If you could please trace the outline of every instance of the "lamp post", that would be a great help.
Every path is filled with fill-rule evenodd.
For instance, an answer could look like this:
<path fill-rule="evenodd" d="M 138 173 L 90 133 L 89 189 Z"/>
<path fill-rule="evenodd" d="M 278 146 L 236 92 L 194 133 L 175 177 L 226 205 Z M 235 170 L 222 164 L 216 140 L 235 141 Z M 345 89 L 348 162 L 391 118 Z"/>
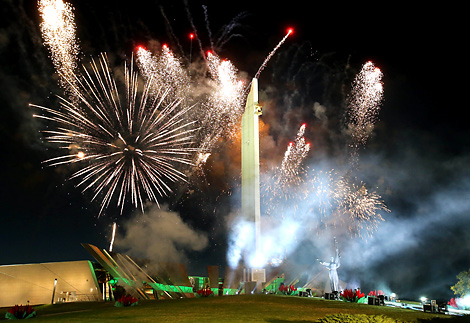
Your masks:
<path fill-rule="evenodd" d="M 54 304 L 55 290 L 56 290 L 57 282 L 57 278 L 55 278 L 53 289 L 52 295 L 51 304 Z"/>

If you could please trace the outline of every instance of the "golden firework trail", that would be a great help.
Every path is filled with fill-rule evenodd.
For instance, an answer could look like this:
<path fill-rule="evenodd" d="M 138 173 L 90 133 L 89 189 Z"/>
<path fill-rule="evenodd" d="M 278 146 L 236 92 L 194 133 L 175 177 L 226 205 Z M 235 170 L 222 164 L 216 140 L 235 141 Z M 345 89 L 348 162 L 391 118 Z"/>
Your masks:
<path fill-rule="evenodd" d="M 50 52 L 52 61 L 56 70 L 59 75 L 59 84 L 68 92 L 70 92 L 70 82 L 74 80 L 72 76 L 77 68 L 79 49 L 78 42 L 76 38 L 76 28 L 74 19 L 73 8 L 70 4 L 66 3 L 61 0 L 39 0 L 38 6 L 39 13 L 42 19 L 40 27 L 44 41 Z"/>

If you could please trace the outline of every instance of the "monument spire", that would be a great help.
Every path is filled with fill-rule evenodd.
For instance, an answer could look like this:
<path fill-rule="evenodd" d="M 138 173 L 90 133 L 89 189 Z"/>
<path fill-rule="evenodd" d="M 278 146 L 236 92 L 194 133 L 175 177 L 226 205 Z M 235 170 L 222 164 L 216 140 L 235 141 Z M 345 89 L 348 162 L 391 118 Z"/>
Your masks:
<path fill-rule="evenodd" d="M 259 117 L 262 113 L 261 107 L 258 102 L 258 78 L 253 78 L 250 91 L 247 98 L 245 109 L 242 118 L 242 142 L 241 146 L 242 174 L 242 215 L 249 221 L 253 221 L 255 230 L 255 245 L 256 255 L 260 256 L 260 193 L 259 170 Z"/>

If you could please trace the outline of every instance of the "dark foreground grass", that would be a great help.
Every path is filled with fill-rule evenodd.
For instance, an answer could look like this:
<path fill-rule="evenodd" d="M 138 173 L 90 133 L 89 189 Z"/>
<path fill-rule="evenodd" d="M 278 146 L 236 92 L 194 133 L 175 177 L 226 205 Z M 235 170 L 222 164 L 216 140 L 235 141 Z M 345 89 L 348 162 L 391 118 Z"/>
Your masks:
<path fill-rule="evenodd" d="M 186 299 L 155 301 L 140 301 L 138 306 L 123 308 L 114 307 L 114 303 L 108 302 L 90 302 L 35 306 L 38 315 L 32 322 L 153 322 L 265 322 L 278 323 L 293 322 L 302 323 L 313 322 L 328 315 L 341 313 L 375 315 L 382 315 L 396 320 L 400 322 L 437 322 L 453 322 L 450 316 L 426 313 L 418 311 L 396 308 L 325 300 L 317 298 L 304 298 L 292 296 L 258 295 L 244 295 L 191 299 Z M 7 309 L 0 309 L 0 319 L 4 317 Z"/>

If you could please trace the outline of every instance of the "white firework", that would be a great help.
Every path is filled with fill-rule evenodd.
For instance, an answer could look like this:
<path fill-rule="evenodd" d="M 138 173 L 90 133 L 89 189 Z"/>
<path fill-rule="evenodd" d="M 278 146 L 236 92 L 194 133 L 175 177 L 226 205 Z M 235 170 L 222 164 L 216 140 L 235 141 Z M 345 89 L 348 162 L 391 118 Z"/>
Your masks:
<path fill-rule="evenodd" d="M 51 58 L 56 70 L 59 75 L 59 83 L 67 92 L 71 92 L 70 87 L 73 87 L 74 78 L 70 76 L 75 73 L 77 66 L 79 50 L 78 42 L 76 38 L 76 28 L 74 19 L 73 8 L 70 4 L 65 3 L 61 0 L 39 0 L 38 5 L 39 13 L 42 19 L 40 26 L 45 45 L 47 46 L 51 54 Z"/>
<path fill-rule="evenodd" d="M 375 67 L 374 63 L 370 61 L 365 63 L 353 82 L 352 87 L 352 91 L 349 98 L 348 116 L 348 120 L 354 147 L 357 148 L 360 144 L 364 145 L 369 137 L 377 120 L 383 97 L 383 85 L 382 81 L 383 74 L 379 68 Z"/>
<path fill-rule="evenodd" d="M 47 135 L 46 140 L 58 144 L 66 150 L 65 154 L 44 162 L 51 166 L 76 163 L 80 167 L 70 178 L 79 180 L 77 186 L 94 192 L 93 199 L 102 198 L 100 214 L 109 206 L 111 200 L 116 199 L 122 211 L 128 196 L 134 205 L 143 209 L 146 198 L 158 204 L 158 196 L 164 196 L 171 192 L 170 182 L 185 181 L 185 174 L 178 169 L 178 165 L 191 165 L 192 145 L 193 122 L 186 122 L 184 117 L 191 107 L 182 105 L 182 100 L 166 101 L 166 95 L 172 91 L 168 84 L 162 84 L 157 96 L 149 96 L 154 84 L 147 81 L 140 87 L 138 74 L 134 70 L 133 62 L 124 68 L 124 82 L 119 82 L 112 74 L 105 54 L 102 54 L 98 62 L 92 60 L 90 68 L 84 68 L 82 75 L 77 76 L 71 86 L 72 95 L 79 99 L 78 104 L 62 98 L 60 107 L 56 109 L 32 105 L 44 112 L 34 116 L 53 122 L 56 126 L 55 130 L 44 131 Z"/>
<path fill-rule="evenodd" d="M 306 143 L 304 135 L 306 124 L 302 124 L 298 132 L 294 141 L 289 143 L 280 167 L 277 178 L 277 185 L 283 187 L 290 184 L 300 182 L 298 176 L 301 171 L 301 164 L 307 155 L 310 149 L 310 144 Z"/>

